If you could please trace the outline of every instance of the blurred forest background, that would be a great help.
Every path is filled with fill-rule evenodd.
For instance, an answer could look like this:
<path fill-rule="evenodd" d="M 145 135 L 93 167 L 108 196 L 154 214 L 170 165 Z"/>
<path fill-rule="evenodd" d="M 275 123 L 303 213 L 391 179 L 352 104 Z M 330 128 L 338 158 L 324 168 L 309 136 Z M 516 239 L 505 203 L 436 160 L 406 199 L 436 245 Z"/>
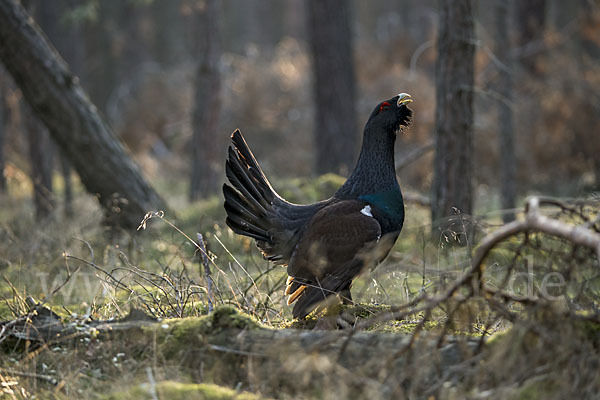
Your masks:
<path fill-rule="evenodd" d="M 347 87 L 338 100 L 343 104 L 341 128 L 322 128 L 318 113 L 333 103 L 315 88 L 332 83 L 314 80 L 313 53 L 332 50 L 318 45 L 322 37 L 313 38 L 308 4 L 301 0 L 250 0 L 246 1 L 152 0 L 105 1 L 91 0 L 29 0 L 23 2 L 101 112 L 159 192 L 175 210 L 192 200 L 215 195 L 224 179 L 223 166 L 230 132 L 240 127 L 267 173 L 275 182 L 292 177 L 309 177 L 328 172 L 346 174 L 356 158 L 363 125 L 374 104 L 401 91 L 413 94 L 414 123 L 407 133 L 400 136 L 397 159 L 408 156 L 416 159 L 398 171 L 402 187 L 429 196 L 433 178 L 433 138 L 436 104 L 435 73 L 438 8 L 436 1 L 338 1 L 334 13 L 346 17 L 348 28 L 332 49 L 349 47 L 351 61 L 328 81 L 355 82 L 355 87 Z M 473 168 L 476 210 L 485 211 L 502 208 L 500 194 L 505 188 L 521 196 L 534 192 L 563 196 L 580 196 L 600 188 L 600 134 L 600 12 L 597 1 L 534 0 L 509 2 L 488 0 L 475 3 L 474 139 Z M 0 192 L 23 199 L 28 208 L 35 187 L 37 216 L 49 214 L 55 205 L 71 214 L 73 192 L 78 193 L 76 175 L 44 128 L 34 117 L 8 73 L 1 71 L 0 166 Z M 501 139 L 506 131 L 514 133 L 514 152 L 503 150 Z M 509 175 L 501 175 L 507 165 L 514 166 Z"/>
<path fill-rule="evenodd" d="M 521 386 L 542 396 L 526 398 L 598 398 L 598 327 L 600 323 L 600 207 L 600 2 L 589 0 L 0 0 L 0 313 L 0 360 L 0 393 L 23 399 L 45 387 L 53 394 L 47 398 L 97 398 L 102 393 L 149 382 L 214 382 L 275 397 L 365 398 L 484 398 L 491 387 L 502 400 Z M 331 196 L 355 164 L 364 124 L 375 105 L 403 91 L 412 95 L 413 122 L 396 140 L 396 169 L 406 202 L 406 222 L 398 241 L 384 262 L 353 282 L 358 321 L 333 357 L 296 358 L 297 335 L 291 331 L 268 329 L 268 333 L 288 337 L 280 347 L 263 338 L 266 348 L 237 347 L 238 334 L 214 339 L 238 350 L 228 352 L 212 345 L 213 334 L 256 326 L 222 305 L 232 305 L 271 328 L 308 328 L 302 321 L 291 321 L 283 290 L 287 276 L 285 270 L 262 259 L 250 240 L 226 228 L 221 189 L 230 134 L 239 127 L 276 190 L 290 202 L 309 203 Z M 207 316 L 188 329 L 189 320 L 171 320 L 152 335 L 97 336 L 97 321 L 118 320 L 137 308 L 148 319 Z M 365 345 L 349 339 L 363 329 L 412 335 L 404 347 L 402 335 L 379 335 L 392 341 L 362 364 Z M 478 341 L 472 358 L 446 370 L 447 350 L 456 336 L 463 350 Z M 428 330 L 439 332 L 435 353 L 418 346 L 417 335 Z M 440 219 L 453 215 L 461 246 L 452 246 Z M 468 221 L 475 221 L 474 241 L 462 241 L 460 234 Z M 487 336 L 503 331 L 504 341 L 490 341 L 490 353 L 479 353 Z M 152 220 L 151 230 L 134 232 L 147 212 Z M 361 357 L 341 357 L 349 342 Z M 204 375 L 205 361 L 214 356 L 217 367 Z M 220 360 L 233 361 L 233 369 L 221 369 Z"/>

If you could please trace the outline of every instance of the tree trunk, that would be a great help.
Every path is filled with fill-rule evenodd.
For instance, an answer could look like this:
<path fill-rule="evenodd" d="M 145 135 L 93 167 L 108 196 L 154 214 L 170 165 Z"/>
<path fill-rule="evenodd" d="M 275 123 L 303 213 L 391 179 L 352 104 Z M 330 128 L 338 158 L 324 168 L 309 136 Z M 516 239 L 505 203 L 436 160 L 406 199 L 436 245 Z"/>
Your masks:
<path fill-rule="evenodd" d="M 36 219 L 42 220 L 50 215 L 53 211 L 55 207 L 55 200 L 53 190 L 53 169 L 55 148 L 52 142 L 45 126 L 39 121 L 30 108 L 29 105 L 21 102 L 22 128 L 26 132 L 28 144 L 30 164 L 30 178 L 32 182 L 34 206 Z M 51 19 L 56 19 L 57 15 L 50 15 L 50 11 L 56 10 L 53 6 L 48 7 L 48 2 L 43 2 L 39 3 L 29 0 L 23 2 L 24 6 L 28 12 L 37 19 L 47 21 Z M 45 33 L 50 37 L 56 36 L 56 24 L 52 20 L 48 27 L 50 31 Z"/>
<path fill-rule="evenodd" d="M 6 135 L 5 122 L 5 113 L 4 88 L 2 85 L 0 79 L 0 194 L 6 193 L 7 189 L 6 179 L 4 173 L 5 166 L 4 149 L 5 139 Z M 4 73 L 3 72 L 0 68 L 0 73 Z"/>
<path fill-rule="evenodd" d="M 472 4 L 471 0 L 457 0 L 455 1 L 440 1 L 438 36 L 438 58 L 436 64 L 436 110 L 434 175 L 431 212 L 434 228 L 432 232 L 434 239 L 439 238 L 440 232 L 448 241 L 466 244 L 463 218 L 452 216 L 458 214 L 471 214 L 473 210 L 473 132 L 474 57 L 475 49 L 474 24 Z"/>
<path fill-rule="evenodd" d="M 509 32 L 509 10 L 511 2 L 504 0 L 496 0 L 495 8 L 496 22 L 496 55 L 500 63 L 498 70 L 497 91 L 501 98 L 498 104 L 498 119 L 499 129 L 498 133 L 499 145 L 499 159 L 501 202 L 501 208 L 506 210 L 503 214 L 503 222 L 508 223 L 515 219 L 514 209 L 516 204 L 516 161 L 514 141 L 514 129 L 512 108 L 513 104 L 512 81 L 513 67 Z"/>
<path fill-rule="evenodd" d="M 36 219 L 43 219 L 51 214 L 55 206 L 52 181 L 54 153 L 55 149 L 45 126 L 39 122 L 36 116 L 32 113 L 27 104 L 22 104 L 22 114 L 24 118 L 23 124 L 24 128 L 27 133 L 31 169 L 30 176 L 33 186 L 33 193 Z"/>
<path fill-rule="evenodd" d="M 153 23 L 153 52 L 155 57 L 162 67 L 168 67 L 177 64 L 185 53 L 184 46 L 184 23 L 180 11 L 182 4 L 182 0 L 161 0 L 152 2 L 151 7 Z"/>
<path fill-rule="evenodd" d="M 543 31 L 545 22 L 546 0 L 529 0 L 523 1 L 519 0 L 515 2 L 516 8 L 517 32 L 517 41 L 519 48 L 520 60 L 525 70 L 532 74 L 537 74 L 542 72 L 536 67 L 536 58 L 534 55 L 536 46 L 536 42 L 543 39 Z"/>
<path fill-rule="evenodd" d="M 219 68 L 219 63 L 221 51 L 218 22 L 219 18 L 219 2 L 215 0 L 207 0 L 203 10 L 198 13 L 198 35 L 199 41 L 197 53 L 199 57 L 196 75 L 195 102 L 193 114 L 192 163 L 190 190 L 190 199 L 195 200 L 215 193 L 218 187 L 219 168 L 221 163 L 221 159 L 218 145 L 217 134 L 219 115 L 221 107 L 221 80 Z"/>
<path fill-rule="evenodd" d="M 38 0 L 36 6 L 37 10 L 36 15 L 40 26 L 50 41 L 64 58 L 73 72 L 79 76 L 83 70 L 84 55 L 83 46 L 83 40 L 72 41 L 74 37 L 80 37 L 82 30 L 72 24 L 61 23 L 61 17 L 67 10 L 67 5 L 65 1 L 51 2 L 43 0 Z M 71 180 L 72 171 L 68 159 L 60 150 L 57 154 L 59 159 L 63 181 L 63 201 L 64 205 L 63 209 L 65 217 L 71 217 L 73 214 L 72 178 Z M 44 129 L 45 135 L 48 135 L 47 131 Z"/>
<path fill-rule="evenodd" d="M 52 137 L 67 157 L 80 176 L 81 180 L 89 192 L 97 196 L 105 212 L 107 223 L 127 228 L 135 228 L 148 210 L 164 207 L 164 203 L 142 176 L 138 167 L 131 159 L 82 89 L 77 78 L 69 72 L 67 66 L 18 2 L 14 0 L 0 1 L 0 59 L 11 74 L 37 116 L 48 128 Z"/>
<path fill-rule="evenodd" d="M 61 171 L 63 178 L 64 190 L 63 194 L 64 208 L 64 213 L 65 217 L 71 217 L 74 215 L 73 208 L 73 201 L 72 178 L 72 171 L 71 166 L 67 158 L 64 154 L 60 153 L 60 157 Z"/>
<path fill-rule="evenodd" d="M 308 33 L 312 54 L 315 118 L 314 137 L 316 173 L 334 172 L 346 174 L 354 164 L 359 144 L 359 134 L 356 123 L 355 102 L 356 93 L 354 63 L 352 51 L 351 3 L 345 0 L 311 0 L 307 2 L 308 26 Z"/>

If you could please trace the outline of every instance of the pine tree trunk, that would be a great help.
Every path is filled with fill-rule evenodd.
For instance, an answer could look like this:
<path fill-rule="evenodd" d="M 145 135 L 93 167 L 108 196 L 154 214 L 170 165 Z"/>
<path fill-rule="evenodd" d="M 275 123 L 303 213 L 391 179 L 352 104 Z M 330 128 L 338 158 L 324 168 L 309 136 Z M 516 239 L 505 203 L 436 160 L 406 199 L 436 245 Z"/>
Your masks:
<path fill-rule="evenodd" d="M 147 211 L 164 207 L 164 203 L 142 176 L 138 167 L 131 159 L 82 89 L 76 77 L 70 73 L 64 62 L 18 2 L 14 0 L 2 0 L 0 4 L 0 59 L 11 74 L 36 115 L 47 127 L 53 139 L 67 157 L 90 193 L 96 195 L 105 211 L 106 221 L 109 225 L 116 225 L 127 228 L 135 228 Z"/>
<path fill-rule="evenodd" d="M 67 217 L 71 217 L 74 215 L 73 206 L 73 201 L 72 178 L 72 170 L 69 162 L 67 158 L 64 154 L 60 153 L 60 157 L 61 171 L 63 179 L 64 189 L 63 195 L 64 209 L 64 215 Z"/>
<path fill-rule="evenodd" d="M 82 40 L 73 41 L 73 38 L 81 36 L 81 29 L 73 24 L 61 23 L 61 16 L 68 11 L 66 2 L 62 1 L 56 2 L 50 2 L 43 0 L 37 0 L 35 5 L 36 7 L 36 19 L 45 34 L 51 42 L 67 62 L 71 70 L 77 74 L 83 70 L 84 54 Z M 57 154 L 60 164 L 60 170 L 63 180 L 63 206 L 64 214 L 67 218 L 73 216 L 72 175 L 71 167 L 69 161 L 63 153 L 59 151 Z M 49 135 L 46 131 L 45 136 Z"/>
<path fill-rule="evenodd" d="M 23 104 L 21 108 L 24 119 L 24 127 L 27 134 L 31 169 L 30 176 L 33 186 L 33 194 L 36 218 L 40 220 L 49 216 L 54 209 L 55 205 L 52 182 L 54 154 L 55 149 L 47 130 L 37 119 L 37 117 L 32 113 L 27 104 Z"/>
<path fill-rule="evenodd" d="M 442 1 L 439 8 L 438 55 L 436 66 L 436 110 L 434 175 L 431 212 L 434 228 L 431 233 L 436 241 L 441 233 L 450 242 L 466 243 L 465 220 L 456 214 L 473 214 L 473 155 L 474 151 L 473 128 L 474 61 L 475 45 L 473 9 L 471 0 Z"/>
<path fill-rule="evenodd" d="M 4 92 L 4 88 L 0 83 L 0 194 L 5 193 L 7 189 L 6 179 L 4 173 L 5 166 L 4 149 L 5 139 L 6 135 L 5 120 L 5 111 Z M 4 71 L 0 69 L 0 74 Z"/>
<path fill-rule="evenodd" d="M 221 105 L 221 81 L 219 67 L 219 61 L 221 52 L 218 22 L 219 16 L 219 2 L 215 0 L 206 0 L 204 9 L 198 14 L 198 50 L 199 60 L 196 75 L 195 102 L 193 114 L 192 163 L 190 190 L 190 199 L 195 200 L 215 193 L 218 187 L 219 168 L 222 161 L 220 155 L 217 137 L 218 122 Z"/>
<path fill-rule="evenodd" d="M 495 8 L 496 22 L 496 55 L 500 63 L 498 70 L 497 91 L 500 96 L 500 101 L 498 102 L 499 152 L 500 189 L 501 193 L 501 208 L 506 210 L 503 215 L 503 222 L 508 223 L 515 219 L 514 211 L 507 211 L 514 209 L 516 204 L 516 160 L 514 140 L 513 105 L 513 95 L 512 80 L 513 68 L 509 32 L 509 10 L 511 2 L 504 0 L 496 0 Z"/>
<path fill-rule="evenodd" d="M 515 2 L 516 8 L 517 30 L 517 39 L 522 66 L 531 74 L 537 74 L 543 72 L 536 67 L 536 58 L 534 55 L 534 51 L 537 46 L 535 42 L 543 39 L 543 31 L 545 22 L 546 0 L 530 0 L 522 1 L 518 0 Z"/>
<path fill-rule="evenodd" d="M 313 76 L 315 115 L 314 137 L 316 160 L 315 168 L 317 173 L 337 172 L 345 174 L 349 172 L 355 161 L 359 145 L 359 135 L 357 130 L 355 106 L 356 88 L 352 45 L 351 12 L 351 3 L 345 0 L 311 0 L 307 2 L 308 22 L 308 31 L 313 63 Z"/>
<path fill-rule="evenodd" d="M 181 56 L 185 53 L 183 37 L 184 37 L 184 25 L 180 11 L 182 4 L 182 0 L 170 0 L 166 1 L 153 1 L 151 6 L 153 25 L 153 51 L 155 59 L 164 67 L 175 65 L 181 60 Z"/>

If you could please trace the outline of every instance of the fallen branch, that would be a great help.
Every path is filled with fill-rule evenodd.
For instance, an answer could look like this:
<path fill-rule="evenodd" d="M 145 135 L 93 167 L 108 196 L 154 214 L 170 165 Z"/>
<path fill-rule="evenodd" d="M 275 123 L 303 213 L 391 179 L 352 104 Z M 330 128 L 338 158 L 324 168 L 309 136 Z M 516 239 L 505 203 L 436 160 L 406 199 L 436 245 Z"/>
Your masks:
<path fill-rule="evenodd" d="M 531 197 L 526 201 L 525 215 L 525 219 L 514 221 L 502 227 L 485 237 L 480 243 L 474 256 L 471 269 L 468 273 L 480 272 L 481 265 L 487 256 L 490 250 L 495 247 L 498 243 L 512 236 L 522 233 L 534 231 L 547 234 L 565 239 L 577 246 L 582 246 L 590 248 L 595 251 L 600 260 L 600 234 L 583 226 L 578 226 L 569 224 L 540 215 L 539 210 L 540 202 L 540 198 L 536 197 Z M 550 204 L 558 204 L 554 200 Z"/>
<path fill-rule="evenodd" d="M 470 269 L 465 273 L 441 295 L 429 296 L 425 291 L 406 304 L 394 308 L 389 312 L 381 313 L 358 323 L 354 329 L 366 329 L 376 324 L 395 319 L 403 319 L 410 315 L 431 310 L 452 299 L 462 303 L 477 294 L 500 297 L 508 301 L 518 301 L 522 303 L 534 303 L 537 299 L 520 296 L 518 298 L 506 292 L 485 286 L 483 279 L 483 263 L 491 250 L 501 242 L 520 233 L 539 232 L 566 239 L 574 245 L 587 247 L 595 251 L 600 261 L 600 234 L 584 225 L 580 226 L 570 224 L 544 216 L 539 213 L 540 204 L 559 205 L 568 210 L 565 204 L 554 199 L 531 197 L 526 201 L 525 214 L 525 219 L 517 220 L 505 225 L 484 237 L 478 246 L 473 257 Z M 469 294 L 458 296 L 457 294 L 460 289 L 467 289 Z"/>
<path fill-rule="evenodd" d="M 0 369 L 0 373 L 7 376 L 17 376 L 36 379 L 46 382 L 54 386 L 58 385 L 58 380 L 54 377 L 49 375 L 33 373 L 29 372 L 18 371 L 11 369 Z"/>

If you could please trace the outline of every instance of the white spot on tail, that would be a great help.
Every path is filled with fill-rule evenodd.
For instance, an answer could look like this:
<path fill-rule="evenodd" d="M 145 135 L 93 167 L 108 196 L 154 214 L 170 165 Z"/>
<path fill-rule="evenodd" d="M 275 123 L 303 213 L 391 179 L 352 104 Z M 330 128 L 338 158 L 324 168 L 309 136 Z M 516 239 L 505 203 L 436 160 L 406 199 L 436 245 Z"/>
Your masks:
<path fill-rule="evenodd" d="M 373 216 L 371 212 L 371 207 L 370 205 L 366 205 L 360 212 L 365 215 L 370 217 L 374 217 Z"/>

